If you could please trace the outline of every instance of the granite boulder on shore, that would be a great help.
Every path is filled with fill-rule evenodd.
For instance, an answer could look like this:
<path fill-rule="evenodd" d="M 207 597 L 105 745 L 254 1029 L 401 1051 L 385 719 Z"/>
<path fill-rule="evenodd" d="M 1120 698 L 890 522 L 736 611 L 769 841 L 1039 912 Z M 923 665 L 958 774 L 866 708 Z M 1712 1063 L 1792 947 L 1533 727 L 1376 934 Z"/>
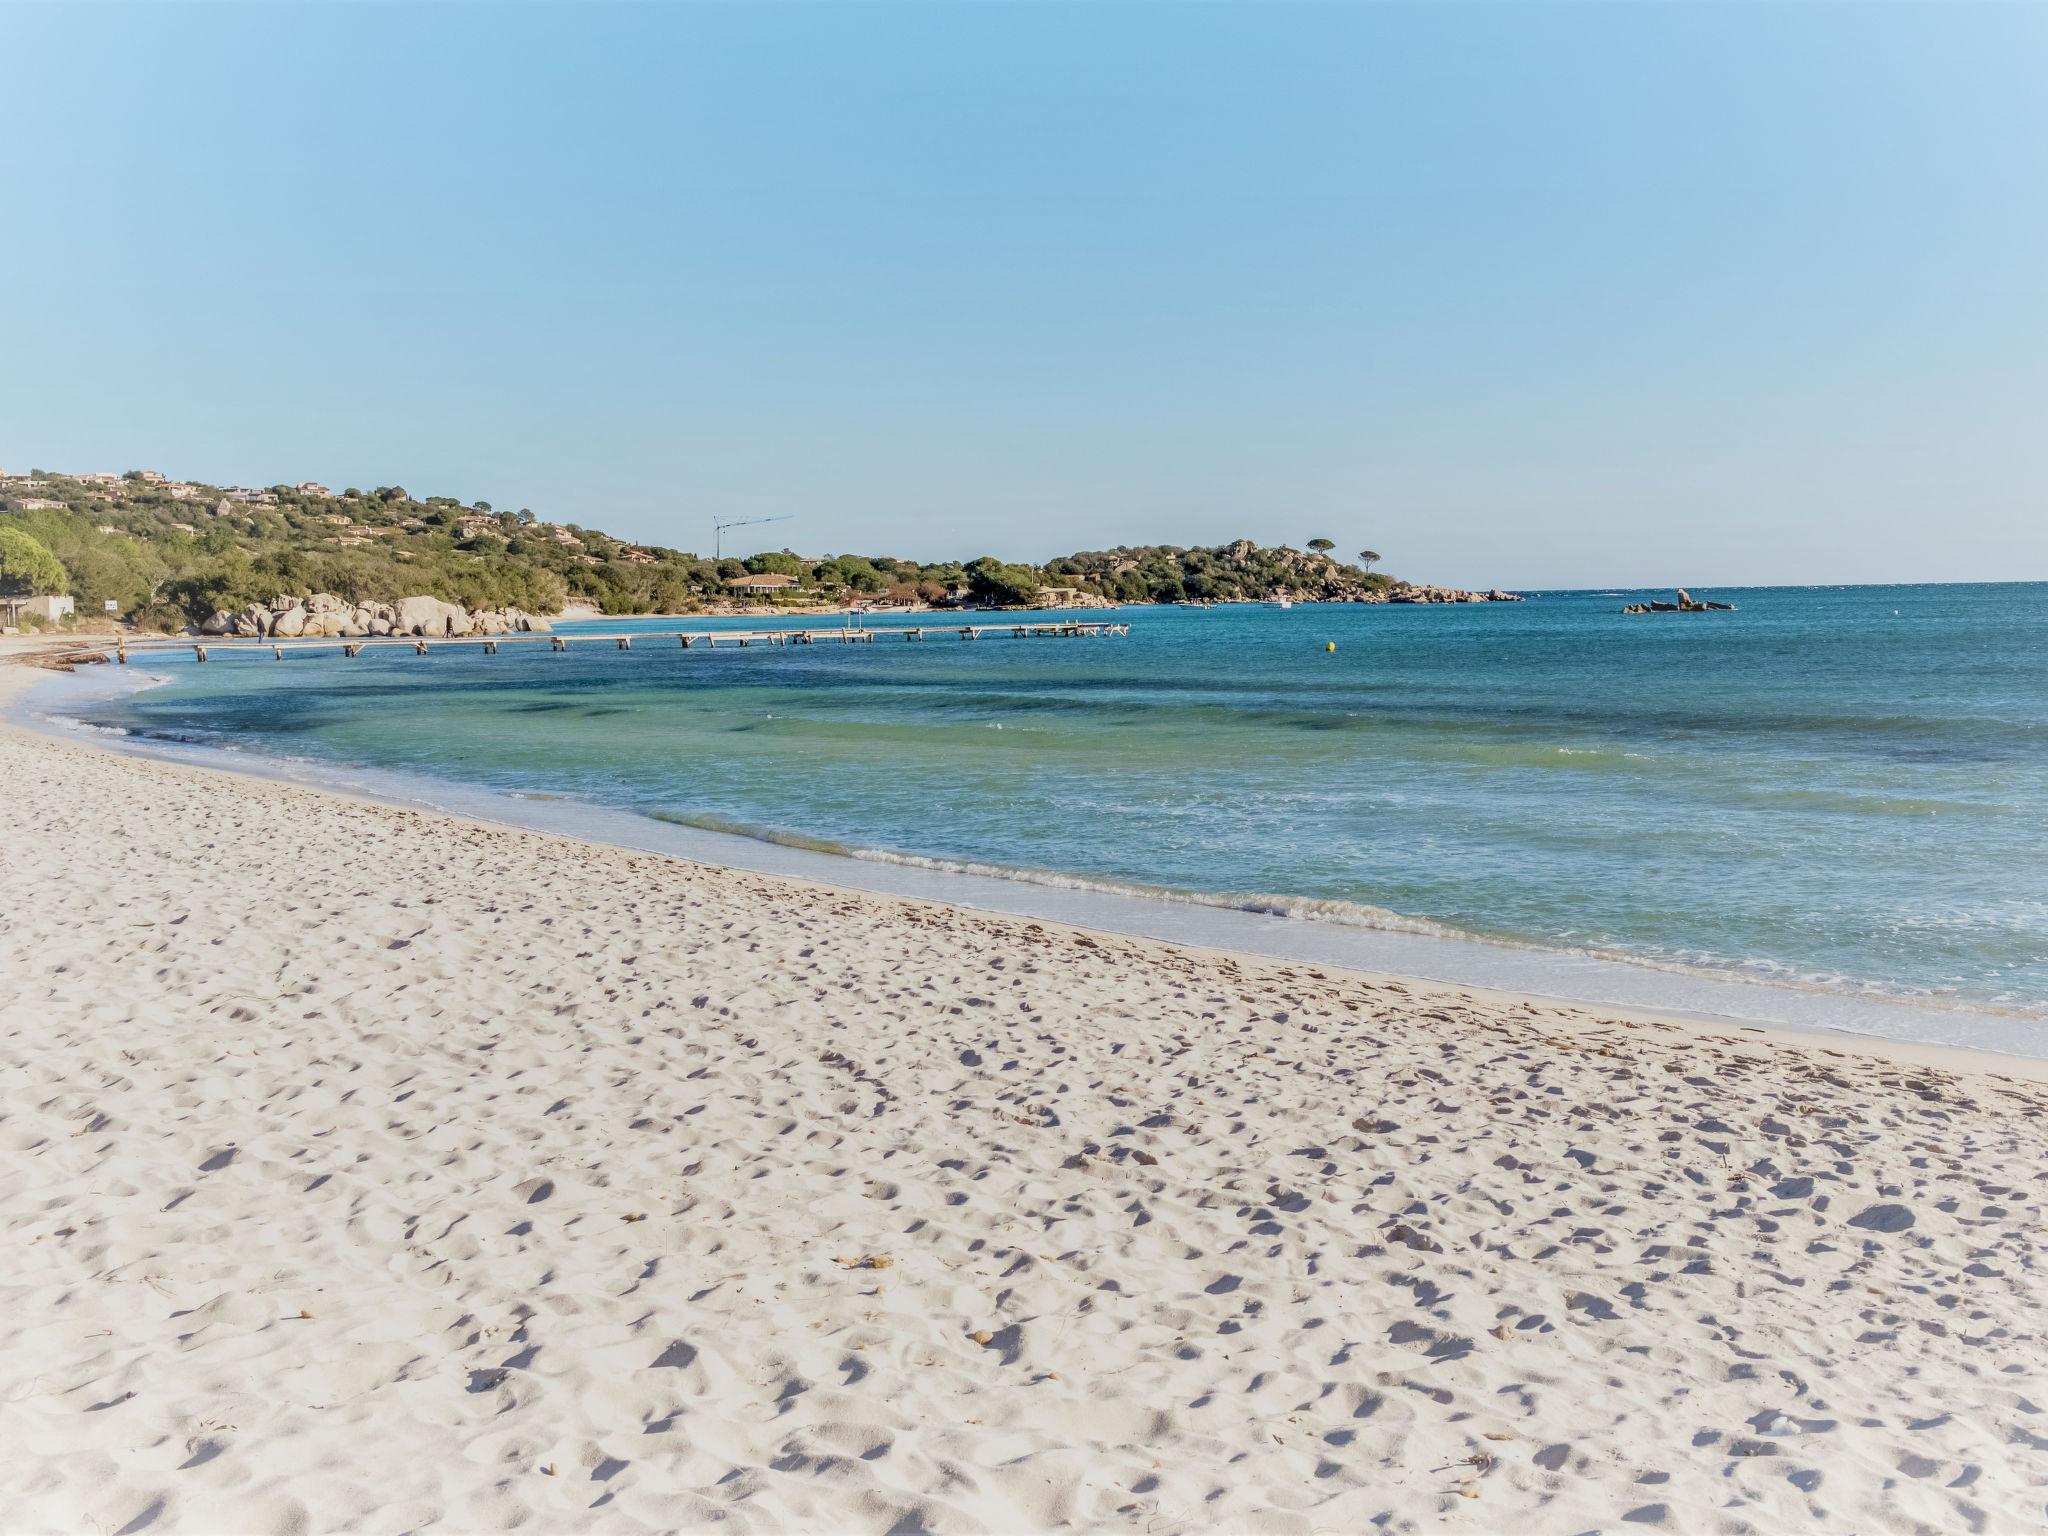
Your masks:
<path fill-rule="evenodd" d="M 278 596 L 267 605 L 253 603 L 238 611 L 219 610 L 194 628 L 196 633 L 244 638 L 286 638 L 319 637 L 354 638 L 392 636 L 441 637 L 551 631 L 549 619 L 514 608 L 468 610 L 461 605 L 426 595 L 407 596 L 392 603 L 353 604 L 333 594 L 317 593 L 305 598 Z"/>

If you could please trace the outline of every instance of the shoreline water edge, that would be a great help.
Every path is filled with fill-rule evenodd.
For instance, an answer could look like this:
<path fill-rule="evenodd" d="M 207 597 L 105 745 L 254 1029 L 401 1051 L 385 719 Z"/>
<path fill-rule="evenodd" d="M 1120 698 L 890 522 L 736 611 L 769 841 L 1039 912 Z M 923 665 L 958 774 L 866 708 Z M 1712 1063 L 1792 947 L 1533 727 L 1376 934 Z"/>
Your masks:
<path fill-rule="evenodd" d="M 2024 1058 L 2048 1058 L 2048 1031 L 2038 1013 L 1798 985 L 1602 953 L 1502 941 L 1375 909 L 1326 913 L 1333 904 L 1306 898 L 1157 889 L 1056 871 L 996 867 L 903 851 L 849 846 L 717 817 L 645 812 L 543 791 L 508 790 L 439 775 L 281 755 L 98 726 L 83 718 L 95 702 L 168 682 L 143 666 L 32 674 L 37 685 L 0 693 L 0 721 L 124 753 L 301 785 L 405 808 L 438 812 L 741 871 L 1003 915 L 1050 920 L 1126 937 L 1277 960 L 1294 961 L 1593 1009 L 1616 1009 L 1720 1025 L 1958 1049 Z"/>

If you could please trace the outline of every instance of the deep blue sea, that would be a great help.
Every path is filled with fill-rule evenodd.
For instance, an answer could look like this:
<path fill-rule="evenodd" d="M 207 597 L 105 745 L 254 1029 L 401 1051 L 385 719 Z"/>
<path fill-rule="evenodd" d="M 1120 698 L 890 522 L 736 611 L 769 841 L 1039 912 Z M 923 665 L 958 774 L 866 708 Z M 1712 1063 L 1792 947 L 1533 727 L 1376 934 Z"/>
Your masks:
<path fill-rule="evenodd" d="M 1505 950 L 1626 960 L 1665 974 L 1746 978 L 1809 992 L 2048 1018 L 2048 585 L 1717 589 L 1737 613 L 1622 616 L 1623 603 L 1659 593 L 1559 593 L 1512 605 L 1131 608 L 1128 637 L 683 650 L 674 643 L 514 647 L 310 656 L 150 657 L 159 687 L 72 705 L 96 725 L 312 763 L 393 769 L 879 860 L 1004 874 L 1045 885 L 1137 887 L 1219 910 L 1277 911 L 1307 924 L 1481 940 Z M 591 631 L 702 629 L 704 621 L 601 621 Z"/>

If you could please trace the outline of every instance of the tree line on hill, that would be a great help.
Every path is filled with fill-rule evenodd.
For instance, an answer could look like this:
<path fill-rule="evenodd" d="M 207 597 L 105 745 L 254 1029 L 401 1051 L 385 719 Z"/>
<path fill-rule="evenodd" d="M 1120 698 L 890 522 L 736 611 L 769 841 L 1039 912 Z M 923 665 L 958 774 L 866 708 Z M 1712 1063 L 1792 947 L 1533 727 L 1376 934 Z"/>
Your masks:
<path fill-rule="evenodd" d="M 796 583 L 766 600 L 793 607 L 832 601 L 1032 607 L 1054 588 L 1057 601 L 1152 602 L 1263 600 L 1275 597 L 1369 599 L 1394 585 L 1367 550 L 1355 566 L 1333 560 L 1329 540 L 1311 540 L 1309 550 L 1265 549 L 1246 541 L 1210 549 L 1157 545 L 1074 553 L 1039 567 L 1000 561 L 928 562 L 849 553 L 808 561 L 785 549 L 720 559 L 622 540 L 597 530 L 439 496 L 419 498 L 396 486 L 334 492 L 311 486 L 229 490 L 133 472 L 111 483 L 38 471 L 0 479 L 0 592 L 66 590 L 84 611 L 99 612 L 109 600 L 132 623 L 168 631 L 283 594 L 331 593 L 357 604 L 420 594 L 479 608 L 517 608 L 544 615 L 580 603 L 610 615 L 698 611 L 734 601 L 728 582 L 746 575 L 784 575 Z"/>

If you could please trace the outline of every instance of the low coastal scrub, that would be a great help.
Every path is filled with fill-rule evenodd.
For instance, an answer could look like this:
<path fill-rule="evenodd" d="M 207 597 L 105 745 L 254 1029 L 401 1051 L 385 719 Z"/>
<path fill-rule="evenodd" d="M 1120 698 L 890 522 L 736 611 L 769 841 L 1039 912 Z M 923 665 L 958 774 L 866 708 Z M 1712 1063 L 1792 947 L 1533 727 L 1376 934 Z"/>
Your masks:
<path fill-rule="evenodd" d="M 1488 597 L 1410 586 L 1369 568 L 1379 557 L 1367 550 L 1354 565 L 1334 559 L 1329 540 L 1312 540 L 1310 549 L 1263 548 L 1245 540 L 1211 549 L 1156 545 L 1074 553 L 1038 567 L 999 561 L 936 562 L 847 554 L 807 560 L 785 549 L 723 560 L 624 540 L 591 528 L 442 496 L 416 497 L 400 486 L 334 491 L 312 483 L 255 488 L 172 481 L 152 470 L 88 476 L 38 471 L 0 478 L 0 533 L 26 566 L 30 543 L 58 568 L 37 567 L 36 578 L 74 596 L 80 610 L 101 611 L 108 602 L 135 625 L 169 631 L 288 598 L 324 595 L 361 608 L 420 593 L 471 609 L 543 615 L 581 606 L 608 615 L 694 612 L 742 601 L 792 607 L 850 601 L 879 605 L 1086 606 L 1120 603 L 1271 600 L 1438 601 Z"/>

